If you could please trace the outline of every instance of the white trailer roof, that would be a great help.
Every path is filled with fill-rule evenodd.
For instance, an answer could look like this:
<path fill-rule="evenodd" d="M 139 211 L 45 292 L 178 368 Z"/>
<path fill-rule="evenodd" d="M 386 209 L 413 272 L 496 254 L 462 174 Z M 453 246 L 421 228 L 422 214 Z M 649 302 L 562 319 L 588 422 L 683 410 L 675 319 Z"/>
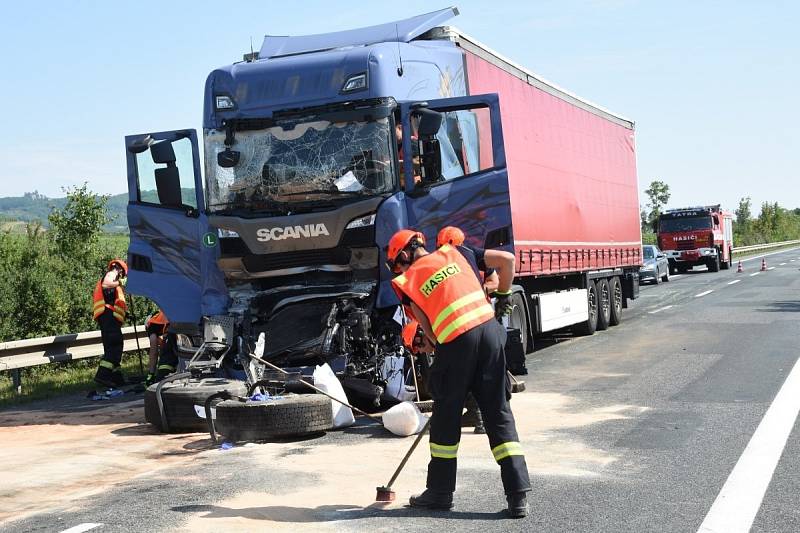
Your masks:
<path fill-rule="evenodd" d="M 449 40 L 454 42 L 465 50 L 469 51 L 531 85 L 587 111 L 630 129 L 634 129 L 634 121 L 578 96 L 562 88 L 509 59 L 488 47 L 479 41 L 465 34 L 455 27 L 451 26 L 435 27 L 420 38 L 422 39 L 441 40 Z"/>

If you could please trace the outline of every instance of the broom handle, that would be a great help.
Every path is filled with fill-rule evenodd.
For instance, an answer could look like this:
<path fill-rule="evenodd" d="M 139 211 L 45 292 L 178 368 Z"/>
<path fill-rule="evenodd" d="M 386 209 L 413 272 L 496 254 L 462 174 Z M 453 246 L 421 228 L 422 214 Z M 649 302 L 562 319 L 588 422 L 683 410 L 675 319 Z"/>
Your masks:
<path fill-rule="evenodd" d="M 345 402 L 338 399 L 328 393 L 306 381 L 299 378 L 299 382 L 310 388 L 347 407 L 365 416 L 382 424 L 382 418 L 370 414 Z M 249 353 L 250 357 L 272 369 L 287 375 L 290 373 L 282 369 L 255 355 L 256 354 Z"/>
<path fill-rule="evenodd" d="M 386 487 L 387 489 L 391 489 L 391 487 L 396 480 L 402 470 L 406 464 L 408 460 L 416 448 L 423 436 L 427 431 L 429 427 L 430 423 L 430 417 L 426 422 L 422 429 L 417 436 L 412 445 L 393 474 Z"/>

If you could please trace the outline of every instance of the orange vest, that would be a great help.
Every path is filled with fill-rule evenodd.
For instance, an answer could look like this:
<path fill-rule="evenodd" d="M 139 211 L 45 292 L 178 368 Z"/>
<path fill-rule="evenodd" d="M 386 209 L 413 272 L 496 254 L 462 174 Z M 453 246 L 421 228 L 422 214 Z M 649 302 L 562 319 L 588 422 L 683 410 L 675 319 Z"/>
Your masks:
<path fill-rule="evenodd" d="M 110 309 L 113 313 L 114 318 L 121 324 L 124 323 L 127 307 L 123 290 L 120 286 L 116 287 L 115 292 L 115 301 L 113 305 L 106 303 L 103 293 L 102 283 L 102 279 L 97 282 L 93 295 L 93 316 L 94 320 L 98 320 L 100 316 L 104 313 L 105 309 Z"/>
<path fill-rule="evenodd" d="M 434 252 L 416 260 L 406 272 L 392 280 L 393 286 L 407 296 L 423 311 L 430 322 L 438 343 L 443 344 L 453 340 L 463 333 L 494 318 L 494 310 L 487 300 L 482 287 L 471 265 L 458 250 L 449 245 L 444 245 Z"/>

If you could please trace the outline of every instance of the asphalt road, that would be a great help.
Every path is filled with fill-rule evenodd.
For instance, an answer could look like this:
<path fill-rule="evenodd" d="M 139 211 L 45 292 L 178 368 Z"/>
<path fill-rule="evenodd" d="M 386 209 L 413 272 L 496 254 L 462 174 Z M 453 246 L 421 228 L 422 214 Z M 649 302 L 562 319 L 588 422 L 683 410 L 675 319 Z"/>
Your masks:
<path fill-rule="evenodd" d="M 331 481 L 327 469 L 347 470 L 347 465 L 362 459 L 360 453 L 348 452 L 390 445 L 377 428 L 363 425 L 317 439 L 283 446 L 279 460 L 263 460 L 270 443 L 223 452 L 215 449 L 187 457 L 185 464 L 157 475 L 142 475 L 97 496 L 6 525 L 6 531 L 89 531 L 230 530 L 431 531 L 698 531 L 703 523 L 710 531 L 747 531 L 752 523 L 752 531 L 800 531 L 800 434 L 795 414 L 784 402 L 800 397 L 800 366 L 791 374 L 797 360 L 800 325 L 800 249 L 767 256 L 769 270 L 755 275 L 761 259 L 745 261 L 745 273 L 729 270 L 714 274 L 699 271 L 673 277 L 669 284 L 642 287 L 641 297 L 625 311 L 622 325 L 589 337 L 575 338 L 565 335 L 543 340 L 528 358 L 527 392 L 515 396 L 512 406 L 528 440 L 524 444 L 532 476 L 531 513 L 524 521 L 503 519 L 504 502 L 497 469 L 490 460 L 461 462 L 455 509 L 452 513 L 420 512 L 398 506 L 386 509 L 359 504 L 373 495 L 355 494 L 383 483 L 396 464 L 391 460 Z M 464 441 L 476 442 L 482 436 L 466 435 Z M 775 455 L 774 474 L 769 464 L 769 453 Z M 786 381 L 781 401 L 775 397 Z"/>

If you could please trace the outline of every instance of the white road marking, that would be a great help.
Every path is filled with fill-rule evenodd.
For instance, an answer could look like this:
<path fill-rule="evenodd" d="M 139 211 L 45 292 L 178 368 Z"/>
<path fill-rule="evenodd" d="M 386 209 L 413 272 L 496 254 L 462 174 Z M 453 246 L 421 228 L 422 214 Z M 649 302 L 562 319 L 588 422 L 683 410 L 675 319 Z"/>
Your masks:
<path fill-rule="evenodd" d="M 673 305 L 667 305 L 667 306 L 651 311 L 649 311 L 649 314 L 655 314 L 662 311 L 667 310 L 673 307 Z"/>
<path fill-rule="evenodd" d="M 104 525 L 101 523 L 83 523 L 78 525 L 62 531 L 61 533 L 82 533 L 98 527 Z"/>
<path fill-rule="evenodd" d="M 791 259 L 790 262 L 795 262 L 795 259 Z"/>
<path fill-rule="evenodd" d="M 736 279 L 727 283 L 727 285 L 732 285 L 737 283 L 741 281 L 741 279 Z"/>
<path fill-rule="evenodd" d="M 794 366 L 781 387 L 729 476 L 700 527 L 698 531 L 702 533 L 721 532 L 729 533 L 748 532 L 759 510 L 775 469 L 800 411 L 800 359 Z"/>
<path fill-rule="evenodd" d="M 748 276 L 752 277 L 760 274 L 760 271 L 758 271 L 756 272 L 752 273 Z"/>
<path fill-rule="evenodd" d="M 703 292 L 702 292 L 694 296 L 696 298 L 704 296 L 713 292 L 713 290 L 708 290 Z"/>
<path fill-rule="evenodd" d="M 767 270 L 770 271 L 775 269 L 777 267 L 772 266 L 774 267 L 768 267 Z"/>
<path fill-rule="evenodd" d="M 740 260 L 743 262 L 745 262 L 769 256 L 786 252 L 790 252 L 795 250 L 793 247 L 792 249 L 782 250 L 763 254 L 746 258 Z"/>
<path fill-rule="evenodd" d="M 784 263 L 780 263 L 779 266 L 783 266 L 787 264 L 785 261 Z"/>

